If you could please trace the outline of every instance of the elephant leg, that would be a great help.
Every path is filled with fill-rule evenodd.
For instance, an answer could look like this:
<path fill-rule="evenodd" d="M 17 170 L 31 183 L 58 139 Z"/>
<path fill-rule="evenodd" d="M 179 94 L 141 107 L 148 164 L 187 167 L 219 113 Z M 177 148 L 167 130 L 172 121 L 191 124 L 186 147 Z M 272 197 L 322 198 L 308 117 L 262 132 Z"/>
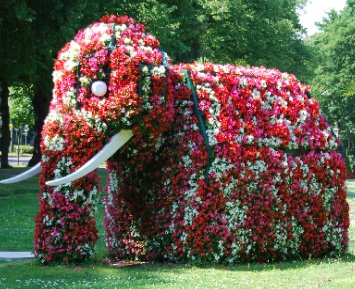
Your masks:
<path fill-rule="evenodd" d="M 134 200 L 131 198 L 138 197 L 139 193 L 138 177 L 133 174 L 127 175 L 127 170 L 119 163 L 114 161 L 110 161 L 107 168 L 109 173 L 107 190 L 107 194 L 105 200 L 104 224 L 106 233 L 106 245 L 112 257 L 117 258 L 133 258 L 140 257 L 144 252 L 141 236 L 139 232 L 139 219 L 137 216 L 137 207 Z"/>
<path fill-rule="evenodd" d="M 85 178 L 85 187 L 77 189 L 72 185 L 63 188 L 57 187 L 53 189 L 42 184 L 39 196 L 39 201 L 40 209 L 35 218 L 36 226 L 34 237 L 35 254 L 40 258 L 40 263 L 45 263 L 53 261 L 64 261 L 68 262 L 77 261 L 83 261 L 91 257 L 94 252 L 94 246 L 98 238 L 94 213 L 96 210 L 96 202 L 98 190 L 98 183 L 99 179 L 96 173 L 92 173 Z M 44 170 L 41 180 L 46 172 Z"/>
<path fill-rule="evenodd" d="M 46 186 L 47 181 L 67 175 L 87 162 L 91 155 L 89 151 L 93 154 L 102 147 L 102 139 L 95 134 L 89 125 L 79 121 L 72 123 L 67 121 L 65 126 L 61 126 L 59 121 L 53 120 L 46 123 L 43 134 L 44 140 L 41 145 L 42 151 L 42 170 L 40 178 L 39 211 L 35 219 L 36 227 L 34 237 L 35 252 L 42 263 L 57 261 L 77 262 L 86 260 L 94 254 L 94 246 L 98 238 L 95 219 L 96 204 L 99 180 L 97 173 L 93 172 L 78 180 L 56 187 Z M 73 142 L 71 136 L 77 131 L 85 131 L 90 141 Z M 75 116 L 67 115 L 68 119 L 75 119 Z"/>

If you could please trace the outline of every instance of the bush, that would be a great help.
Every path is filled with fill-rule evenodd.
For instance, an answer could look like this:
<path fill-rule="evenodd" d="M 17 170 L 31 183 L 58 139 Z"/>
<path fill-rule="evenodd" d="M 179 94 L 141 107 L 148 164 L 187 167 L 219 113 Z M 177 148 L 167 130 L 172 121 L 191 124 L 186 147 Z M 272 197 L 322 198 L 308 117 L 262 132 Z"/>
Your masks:
<path fill-rule="evenodd" d="M 34 150 L 34 147 L 33 146 L 25 145 L 21 145 L 19 146 L 20 148 L 20 153 L 27 154 L 33 154 Z M 14 148 L 15 150 L 17 153 L 17 146 L 16 144 Z"/>

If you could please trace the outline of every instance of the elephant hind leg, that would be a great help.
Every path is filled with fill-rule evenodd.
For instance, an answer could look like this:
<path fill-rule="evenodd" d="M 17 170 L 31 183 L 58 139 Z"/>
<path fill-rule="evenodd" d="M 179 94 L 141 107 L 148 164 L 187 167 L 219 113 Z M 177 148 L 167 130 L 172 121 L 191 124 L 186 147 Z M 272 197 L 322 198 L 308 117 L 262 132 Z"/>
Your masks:
<path fill-rule="evenodd" d="M 142 239 L 139 233 L 139 217 L 136 211 L 140 211 L 134 208 L 132 199 L 127 196 L 137 196 L 137 186 L 130 185 L 136 179 L 134 175 L 129 176 L 122 174 L 123 168 L 116 162 L 111 161 L 108 165 L 109 171 L 107 194 L 105 200 L 104 224 L 106 233 L 106 246 L 112 257 L 121 259 L 123 258 L 134 259 L 143 255 L 144 251 Z"/>

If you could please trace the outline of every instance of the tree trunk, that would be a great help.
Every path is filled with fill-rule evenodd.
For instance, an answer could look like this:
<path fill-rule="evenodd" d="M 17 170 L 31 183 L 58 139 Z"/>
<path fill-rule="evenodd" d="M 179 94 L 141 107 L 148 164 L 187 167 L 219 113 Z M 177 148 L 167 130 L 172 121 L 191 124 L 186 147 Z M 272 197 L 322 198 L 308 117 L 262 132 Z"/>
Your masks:
<path fill-rule="evenodd" d="M 32 157 L 28 164 L 28 167 L 34 166 L 36 164 L 41 161 L 40 141 L 41 143 L 41 133 L 44 122 L 45 119 L 48 113 L 49 106 L 48 99 L 44 93 L 44 92 L 40 90 L 36 90 L 33 97 L 32 102 L 34 110 L 35 120 L 35 131 L 34 148 L 34 152 Z"/>
<path fill-rule="evenodd" d="M 8 156 L 10 141 L 10 128 L 9 130 L 10 122 L 10 118 L 8 101 L 9 97 L 9 90 L 7 82 L 3 80 L 2 82 L 1 80 L 1 92 L 0 90 L 1 98 L 1 116 L 2 120 L 1 133 L 1 168 L 9 168 Z"/>

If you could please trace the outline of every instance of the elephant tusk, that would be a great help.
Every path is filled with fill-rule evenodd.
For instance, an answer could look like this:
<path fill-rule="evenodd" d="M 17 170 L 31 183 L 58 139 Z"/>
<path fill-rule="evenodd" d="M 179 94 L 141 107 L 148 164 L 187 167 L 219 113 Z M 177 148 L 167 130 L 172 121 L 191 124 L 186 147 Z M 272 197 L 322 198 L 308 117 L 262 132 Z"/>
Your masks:
<path fill-rule="evenodd" d="M 0 184 L 7 184 L 16 183 L 27 179 L 36 175 L 40 173 L 42 168 L 41 163 L 38 163 L 37 165 L 28 170 L 21 174 L 11 178 L 0 181 Z"/>
<path fill-rule="evenodd" d="M 111 138 L 110 142 L 105 145 L 99 153 L 98 153 L 86 163 L 76 171 L 68 175 L 58 179 L 51 180 L 46 182 L 46 185 L 51 186 L 56 186 L 65 184 L 71 182 L 80 178 L 88 174 L 96 169 L 100 164 L 104 162 L 108 159 L 119 149 L 126 143 L 128 142 L 133 135 L 131 130 L 122 130 Z"/>

